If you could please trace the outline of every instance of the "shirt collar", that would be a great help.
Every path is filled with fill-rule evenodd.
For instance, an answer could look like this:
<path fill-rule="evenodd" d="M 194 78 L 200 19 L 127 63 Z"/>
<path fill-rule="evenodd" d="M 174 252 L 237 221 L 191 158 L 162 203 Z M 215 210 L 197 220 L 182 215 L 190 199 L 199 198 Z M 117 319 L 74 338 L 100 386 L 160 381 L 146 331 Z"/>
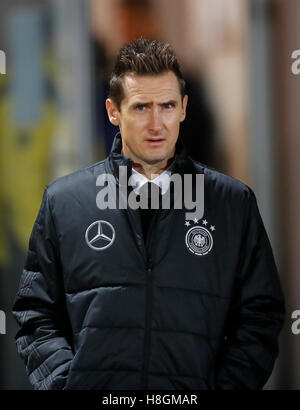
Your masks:
<path fill-rule="evenodd" d="M 170 182 L 170 178 L 172 173 L 171 169 L 173 165 L 173 162 L 166 170 L 153 179 L 149 179 L 145 176 L 140 173 L 133 168 L 132 169 L 132 175 L 130 176 L 129 183 L 133 188 L 133 189 L 137 195 L 138 194 L 141 187 L 147 183 L 149 182 L 154 183 L 160 187 L 163 195 L 164 194 L 165 194 L 169 188 Z"/>

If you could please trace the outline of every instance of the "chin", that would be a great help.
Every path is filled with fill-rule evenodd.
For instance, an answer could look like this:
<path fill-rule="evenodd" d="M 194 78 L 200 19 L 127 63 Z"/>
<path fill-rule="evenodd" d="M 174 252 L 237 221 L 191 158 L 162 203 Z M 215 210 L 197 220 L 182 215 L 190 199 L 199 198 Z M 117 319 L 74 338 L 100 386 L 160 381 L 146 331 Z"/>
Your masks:
<path fill-rule="evenodd" d="M 166 160 L 169 157 L 165 154 L 160 154 L 156 153 L 156 154 L 149 155 L 146 157 L 145 158 L 145 162 L 152 164 Z"/>

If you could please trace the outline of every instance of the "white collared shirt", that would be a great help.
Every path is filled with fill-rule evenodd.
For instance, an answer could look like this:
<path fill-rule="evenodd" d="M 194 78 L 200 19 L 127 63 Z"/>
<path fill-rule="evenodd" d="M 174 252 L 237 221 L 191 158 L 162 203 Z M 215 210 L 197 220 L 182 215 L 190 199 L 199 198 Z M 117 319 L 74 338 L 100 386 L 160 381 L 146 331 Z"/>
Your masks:
<path fill-rule="evenodd" d="M 162 194 L 165 194 L 169 188 L 170 182 L 170 177 L 172 173 L 170 169 L 172 165 L 172 163 L 166 170 L 153 179 L 149 179 L 145 176 L 140 173 L 133 168 L 132 169 L 132 174 L 129 180 L 130 185 L 132 186 L 137 195 L 141 187 L 145 184 L 149 182 L 155 183 L 156 184 L 161 188 Z"/>

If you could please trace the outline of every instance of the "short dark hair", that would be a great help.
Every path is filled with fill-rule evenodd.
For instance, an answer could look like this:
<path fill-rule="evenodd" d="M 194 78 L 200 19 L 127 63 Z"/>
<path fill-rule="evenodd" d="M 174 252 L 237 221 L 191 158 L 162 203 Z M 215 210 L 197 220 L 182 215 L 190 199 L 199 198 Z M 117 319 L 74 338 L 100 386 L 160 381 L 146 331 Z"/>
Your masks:
<path fill-rule="evenodd" d="M 119 3 L 119 7 L 130 8 L 135 9 L 139 9 L 144 11 L 148 11 L 152 10 L 152 7 L 151 0 L 120 0 Z"/>
<path fill-rule="evenodd" d="M 120 50 L 117 56 L 113 72 L 111 73 L 109 96 L 116 104 L 119 110 L 124 96 L 123 83 L 123 79 L 126 74 L 149 75 L 158 75 L 166 72 L 171 71 L 175 74 L 178 80 L 180 92 L 183 99 L 185 92 L 185 84 L 179 63 L 175 54 L 171 47 L 168 43 L 156 40 L 150 40 L 141 38 L 131 43 L 124 45 Z"/>

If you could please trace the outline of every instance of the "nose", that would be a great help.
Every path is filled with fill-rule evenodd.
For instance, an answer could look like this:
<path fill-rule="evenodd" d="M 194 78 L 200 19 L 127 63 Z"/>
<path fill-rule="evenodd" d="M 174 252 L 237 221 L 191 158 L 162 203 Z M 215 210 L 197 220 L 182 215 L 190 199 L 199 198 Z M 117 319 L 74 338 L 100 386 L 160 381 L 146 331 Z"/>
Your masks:
<path fill-rule="evenodd" d="M 152 107 L 149 120 L 149 130 L 154 134 L 158 134 L 161 132 L 163 124 L 162 118 L 162 114 L 160 111 L 159 107 Z"/>

